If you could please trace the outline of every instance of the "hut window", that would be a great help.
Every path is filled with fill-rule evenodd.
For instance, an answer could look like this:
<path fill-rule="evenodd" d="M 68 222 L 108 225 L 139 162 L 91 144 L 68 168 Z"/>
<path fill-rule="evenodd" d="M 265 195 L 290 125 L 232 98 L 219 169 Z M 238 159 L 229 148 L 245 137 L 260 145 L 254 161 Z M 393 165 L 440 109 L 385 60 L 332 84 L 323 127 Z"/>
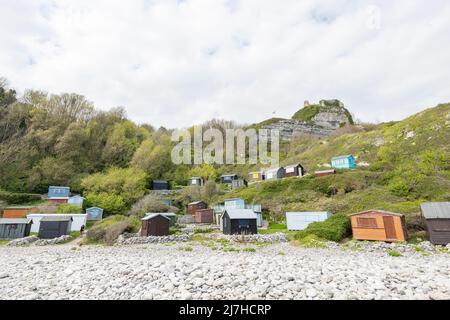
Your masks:
<path fill-rule="evenodd" d="M 359 228 L 377 228 L 377 223 L 375 218 L 357 218 L 358 229 Z"/>

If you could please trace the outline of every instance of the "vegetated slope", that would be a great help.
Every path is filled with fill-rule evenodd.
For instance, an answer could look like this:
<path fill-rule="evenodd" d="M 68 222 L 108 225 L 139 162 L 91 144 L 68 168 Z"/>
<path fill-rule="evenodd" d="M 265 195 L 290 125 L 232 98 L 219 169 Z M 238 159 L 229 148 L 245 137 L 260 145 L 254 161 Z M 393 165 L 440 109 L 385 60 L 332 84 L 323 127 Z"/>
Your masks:
<path fill-rule="evenodd" d="M 367 209 L 375 208 L 406 213 L 411 221 L 419 211 L 419 203 L 425 201 L 450 201 L 450 104 L 443 104 L 434 108 L 426 110 L 399 122 L 382 124 L 367 132 L 363 131 L 322 139 L 306 136 L 301 137 L 284 146 L 283 165 L 296 162 L 302 163 L 310 174 L 319 169 L 330 162 L 331 157 L 344 154 L 354 154 L 357 158 L 357 163 L 367 162 L 370 166 L 347 171 L 339 171 L 337 175 L 317 178 L 312 175 L 304 178 L 290 178 L 278 181 L 260 183 L 227 195 L 225 197 L 242 197 L 251 202 L 260 203 L 269 210 L 274 220 L 282 220 L 285 212 L 294 210 L 309 211 L 323 211 L 327 210 L 337 213 L 352 213 Z"/>

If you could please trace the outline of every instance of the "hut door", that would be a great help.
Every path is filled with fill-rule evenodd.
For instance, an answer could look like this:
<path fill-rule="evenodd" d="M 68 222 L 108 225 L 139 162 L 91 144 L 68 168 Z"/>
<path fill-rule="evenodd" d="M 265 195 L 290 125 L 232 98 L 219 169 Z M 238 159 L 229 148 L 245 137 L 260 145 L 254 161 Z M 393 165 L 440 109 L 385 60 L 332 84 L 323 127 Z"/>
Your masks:
<path fill-rule="evenodd" d="M 384 216 L 383 218 L 385 231 L 386 233 L 386 239 L 397 239 L 394 221 L 393 217 L 389 216 Z"/>

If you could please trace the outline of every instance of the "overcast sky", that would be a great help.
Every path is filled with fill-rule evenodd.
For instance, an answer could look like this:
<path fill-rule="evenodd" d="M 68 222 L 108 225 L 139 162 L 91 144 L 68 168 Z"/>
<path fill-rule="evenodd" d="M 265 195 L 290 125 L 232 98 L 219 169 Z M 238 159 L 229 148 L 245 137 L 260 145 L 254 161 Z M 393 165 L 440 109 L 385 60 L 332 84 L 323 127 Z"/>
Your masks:
<path fill-rule="evenodd" d="M 124 105 L 130 118 L 138 122 L 173 128 L 191 125 L 216 117 L 249 124 L 272 117 L 289 117 L 300 108 L 305 100 L 313 102 L 325 98 L 340 98 L 356 117 L 365 121 L 398 120 L 438 103 L 450 101 L 450 0 L 398 0 L 394 1 L 310 0 L 135 0 L 131 1 L 115 0 L 0 0 L 0 76 L 6 77 L 12 86 L 20 92 L 28 88 L 41 89 L 52 93 L 73 92 L 83 94 L 99 108 L 104 109 Z"/>

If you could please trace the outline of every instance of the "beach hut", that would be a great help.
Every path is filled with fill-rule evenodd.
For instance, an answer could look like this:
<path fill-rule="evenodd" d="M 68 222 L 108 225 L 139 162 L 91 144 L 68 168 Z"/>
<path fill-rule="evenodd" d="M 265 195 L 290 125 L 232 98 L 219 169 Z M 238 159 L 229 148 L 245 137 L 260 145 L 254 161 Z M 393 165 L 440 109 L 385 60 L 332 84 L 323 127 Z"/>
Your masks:
<path fill-rule="evenodd" d="M 222 175 L 220 178 L 220 183 L 225 184 L 229 184 L 231 185 L 233 181 L 237 180 L 239 178 L 238 175 L 234 174 L 231 174 L 227 175 Z"/>
<path fill-rule="evenodd" d="M 27 215 L 34 212 L 37 212 L 38 208 L 31 206 L 25 206 L 21 207 L 9 207 L 5 208 L 1 211 L 2 215 L 2 218 L 7 219 L 15 219 L 26 218 Z"/>
<path fill-rule="evenodd" d="M 265 180 L 275 180 L 282 179 L 285 177 L 285 173 L 284 168 L 280 167 L 279 168 L 275 168 L 267 170 L 265 170 Z"/>
<path fill-rule="evenodd" d="M 223 233 L 228 235 L 237 234 L 257 234 L 257 216 L 253 210 L 249 209 L 226 209 L 222 216 L 222 227 Z"/>
<path fill-rule="evenodd" d="M 201 177 L 192 177 L 190 180 L 189 185 L 194 186 L 203 186 L 204 184 L 204 179 Z"/>
<path fill-rule="evenodd" d="M 174 213 L 146 213 L 145 215 L 147 216 L 159 214 L 164 216 L 170 219 L 170 227 L 172 227 L 176 225 L 177 219 L 177 215 Z"/>
<path fill-rule="evenodd" d="M 340 169 L 355 169 L 356 167 L 356 162 L 354 157 L 352 156 L 354 155 L 343 155 L 345 156 L 341 156 L 333 157 L 331 161 L 331 165 L 333 168 Z"/>
<path fill-rule="evenodd" d="M 148 215 L 142 219 L 142 223 L 141 236 L 145 237 L 154 236 L 168 236 L 170 227 L 170 219 L 162 214 L 158 213 Z"/>
<path fill-rule="evenodd" d="M 208 207 L 207 203 L 206 203 L 203 201 L 196 201 L 198 202 L 193 202 L 188 204 L 187 209 L 187 214 L 191 215 L 195 215 L 195 212 L 198 210 L 207 209 Z"/>
<path fill-rule="evenodd" d="M 332 213 L 326 212 L 287 212 L 286 215 L 287 229 L 290 231 L 297 231 L 306 229 L 311 223 L 316 222 L 321 222 L 326 220 L 332 216 Z"/>
<path fill-rule="evenodd" d="M 327 170 L 315 171 L 315 176 L 318 177 L 327 176 L 336 174 L 336 170 L 332 169 L 331 170 Z"/>
<path fill-rule="evenodd" d="M 226 199 L 224 202 L 224 209 L 245 209 L 245 200 L 241 198 L 232 198 L 230 199 Z"/>
<path fill-rule="evenodd" d="M 430 242 L 436 245 L 446 245 L 450 243 L 450 202 L 437 202 L 433 203 L 421 203 L 421 213 L 426 225 L 430 240 Z"/>
<path fill-rule="evenodd" d="M 151 182 L 153 183 L 152 184 L 151 189 L 155 191 L 163 191 L 168 190 L 170 189 L 168 181 L 159 180 L 155 180 Z"/>
<path fill-rule="evenodd" d="M 70 189 L 69 187 L 59 186 L 49 186 L 48 193 L 48 203 L 51 204 L 59 204 L 68 203 L 68 202 L 70 195 Z"/>
<path fill-rule="evenodd" d="M 391 242 L 400 241 L 407 241 L 406 223 L 404 215 L 397 213 L 389 212 L 381 210 L 369 210 L 351 215 L 351 221 L 353 234 L 353 238 L 359 240 L 370 240 Z"/>
<path fill-rule="evenodd" d="M 0 240 L 9 240 L 23 238 L 27 237 L 30 235 L 32 220 L 28 219 L 0 219 Z"/>
<path fill-rule="evenodd" d="M 264 181 L 265 179 L 265 175 L 264 171 L 259 171 L 255 172 L 250 172 L 248 176 L 249 182 L 253 183 L 254 182 Z"/>
<path fill-rule="evenodd" d="M 87 214 L 46 214 L 39 213 L 35 214 L 31 214 L 27 215 L 27 218 L 33 220 L 33 224 L 31 230 L 32 233 L 36 233 L 39 232 L 42 219 L 47 218 L 71 218 L 70 231 L 80 231 L 82 227 L 86 227 L 87 221 Z"/>
<path fill-rule="evenodd" d="M 240 178 L 236 180 L 234 180 L 232 181 L 231 186 L 233 190 L 236 189 L 243 187 L 247 187 L 248 185 L 247 181 L 244 179 Z"/>
<path fill-rule="evenodd" d="M 43 217 L 40 221 L 39 226 L 38 237 L 42 239 L 51 239 L 60 237 L 66 235 L 70 235 L 71 230 L 71 226 L 73 219 L 69 216 L 58 215 L 49 216 Z"/>
<path fill-rule="evenodd" d="M 200 224 L 212 224 L 214 220 L 214 210 L 212 209 L 203 209 L 201 210 L 197 210 L 195 213 L 195 223 Z"/>
<path fill-rule="evenodd" d="M 102 220 L 104 211 L 102 208 L 96 207 L 86 208 L 87 220 L 90 221 L 97 221 Z"/>
<path fill-rule="evenodd" d="M 302 166 L 298 163 L 293 165 L 287 166 L 284 169 L 285 173 L 285 177 L 292 177 L 303 176 L 305 172 L 303 166 Z"/>
<path fill-rule="evenodd" d="M 83 207 L 83 203 L 85 198 L 79 195 L 74 195 L 76 196 L 69 197 L 68 202 L 68 204 L 77 205 L 79 207 Z"/>

